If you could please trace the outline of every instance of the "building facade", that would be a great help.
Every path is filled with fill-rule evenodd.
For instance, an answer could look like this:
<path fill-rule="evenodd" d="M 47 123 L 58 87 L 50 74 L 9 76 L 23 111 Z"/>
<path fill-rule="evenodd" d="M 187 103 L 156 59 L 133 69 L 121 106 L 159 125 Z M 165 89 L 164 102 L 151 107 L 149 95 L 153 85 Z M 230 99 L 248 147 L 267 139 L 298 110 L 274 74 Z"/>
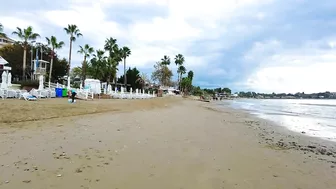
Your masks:
<path fill-rule="evenodd" d="M 0 48 L 4 47 L 4 46 L 13 44 L 15 41 L 7 37 L 1 36 L 0 37 Z"/>

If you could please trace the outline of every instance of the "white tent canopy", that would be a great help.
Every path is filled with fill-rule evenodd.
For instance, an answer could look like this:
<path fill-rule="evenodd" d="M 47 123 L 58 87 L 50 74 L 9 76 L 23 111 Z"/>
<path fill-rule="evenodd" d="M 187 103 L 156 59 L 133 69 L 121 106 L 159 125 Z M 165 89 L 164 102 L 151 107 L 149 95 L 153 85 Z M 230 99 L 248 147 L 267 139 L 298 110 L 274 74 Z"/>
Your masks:
<path fill-rule="evenodd" d="M 0 65 L 5 65 L 9 63 L 5 60 L 5 59 L 0 56 Z"/>

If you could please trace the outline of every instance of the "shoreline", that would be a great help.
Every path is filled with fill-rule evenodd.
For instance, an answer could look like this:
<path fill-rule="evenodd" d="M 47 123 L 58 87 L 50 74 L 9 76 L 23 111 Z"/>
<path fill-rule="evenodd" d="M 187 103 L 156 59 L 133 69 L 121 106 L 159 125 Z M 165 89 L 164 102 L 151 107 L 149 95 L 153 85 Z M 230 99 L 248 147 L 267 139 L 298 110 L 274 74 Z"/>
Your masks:
<path fill-rule="evenodd" d="M 246 110 L 240 109 L 236 109 L 228 105 L 212 103 L 209 107 L 222 112 L 225 112 L 225 109 L 229 109 L 230 111 L 235 112 L 235 116 L 237 116 L 244 119 L 246 124 L 248 124 L 250 129 L 256 130 L 261 141 L 259 142 L 268 145 L 272 148 L 285 149 L 291 149 L 299 151 L 303 153 L 309 157 L 313 157 L 319 160 L 322 160 L 332 164 L 331 166 L 333 169 L 336 165 L 336 142 L 319 137 L 310 136 L 303 133 L 297 132 L 291 130 L 285 126 L 280 125 L 273 121 L 258 117 L 258 116 L 253 114 Z"/>

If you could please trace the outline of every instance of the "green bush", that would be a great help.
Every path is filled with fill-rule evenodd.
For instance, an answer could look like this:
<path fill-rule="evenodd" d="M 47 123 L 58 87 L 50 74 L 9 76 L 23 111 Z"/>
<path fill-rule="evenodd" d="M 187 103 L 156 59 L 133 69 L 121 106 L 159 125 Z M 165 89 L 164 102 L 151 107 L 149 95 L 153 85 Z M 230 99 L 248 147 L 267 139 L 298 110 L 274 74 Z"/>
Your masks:
<path fill-rule="evenodd" d="M 19 83 L 17 84 L 21 84 L 21 88 L 28 87 L 34 88 L 38 88 L 39 84 L 39 81 L 37 80 L 28 80 L 24 81 L 17 82 Z"/>

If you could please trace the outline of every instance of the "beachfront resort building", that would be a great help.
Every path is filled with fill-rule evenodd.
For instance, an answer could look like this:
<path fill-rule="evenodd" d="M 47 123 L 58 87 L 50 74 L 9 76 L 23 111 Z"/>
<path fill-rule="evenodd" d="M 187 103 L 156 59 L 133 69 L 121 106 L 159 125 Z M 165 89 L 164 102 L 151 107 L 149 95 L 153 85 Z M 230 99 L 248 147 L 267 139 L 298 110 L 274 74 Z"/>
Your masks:
<path fill-rule="evenodd" d="M 15 41 L 9 38 L 4 36 L 0 36 L 0 48 L 5 47 L 3 46 L 14 44 L 15 42 Z"/>

